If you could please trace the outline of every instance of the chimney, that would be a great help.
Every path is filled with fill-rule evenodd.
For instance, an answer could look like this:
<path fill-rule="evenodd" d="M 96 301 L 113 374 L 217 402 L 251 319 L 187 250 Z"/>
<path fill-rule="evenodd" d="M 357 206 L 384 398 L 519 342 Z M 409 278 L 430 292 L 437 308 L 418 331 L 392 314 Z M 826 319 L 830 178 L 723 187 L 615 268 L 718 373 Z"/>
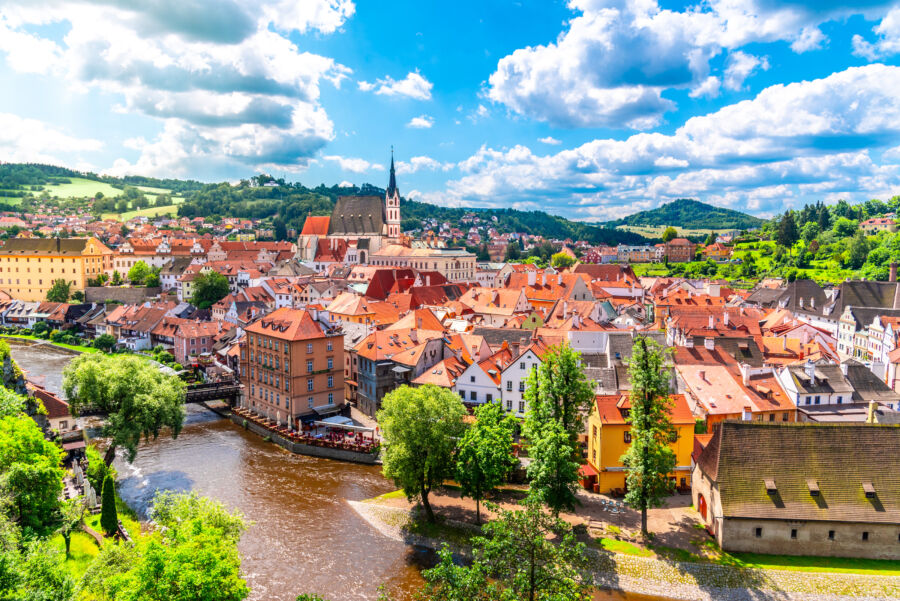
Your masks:
<path fill-rule="evenodd" d="M 898 263 L 895 261 L 890 264 L 889 281 L 892 282 L 897 282 L 897 275 Z"/>
<path fill-rule="evenodd" d="M 744 406 L 743 408 L 742 415 L 742 420 L 745 421 L 750 421 L 752 418 L 752 407 L 748 406 Z"/>
<path fill-rule="evenodd" d="M 805 367 L 805 371 L 806 375 L 810 378 L 811 384 L 815 385 L 815 364 L 811 360 L 807 360 Z"/>
<path fill-rule="evenodd" d="M 546 272 L 542 271 L 541 284 L 542 286 L 546 286 Z"/>
<path fill-rule="evenodd" d="M 729 325 L 729 314 L 726 310 L 724 313 L 723 320 L 723 322 L 726 327 Z"/>
<path fill-rule="evenodd" d="M 708 322 L 708 329 L 712 330 L 715 328 L 713 315 L 709 315 Z"/>
<path fill-rule="evenodd" d="M 874 401 L 870 401 L 868 406 L 866 423 L 872 424 L 876 423 L 876 414 L 878 407 L 878 402 Z"/>
<path fill-rule="evenodd" d="M 811 297 L 810 300 L 810 308 L 813 309 L 815 308 L 815 302 L 814 297 Z"/>
<path fill-rule="evenodd" d="M 840 367 L 841 371 L 844 376 L 847 376 L 848 372 L 848 363 L 844 362 L 843 361 L 840 365 Z"/>
<path fill-rule="evenodd" d="M 704 382 L 707 382 L 706 377 L 705 370 L 700 370 L 698 373 L 699 378 Z"/>
<path fill-rule="evenodd" d="M 563 310 L 563 319 L 566 319 L 568 316 L 568 312 L 567 301 L 563 301 L 562 312 Z"/>
<path fill-rule="evenodd" d="M 749 386 L 750 374 L 750 366 L 745 363 L 740 363 L 740 369 L 742 377 L 742 384 L 745 386 Z"/>
<path fill-rule="evenodd" d="M 715 345 L 714 338 L 710 337 L 706 337 L 705 340 L 705 348 L 709 350 L 713 350 L 715 349 Z"/>
<path fill-rule="evenodd" d="M 534 270 L 528 270 L 527 273 L 527 282 L 529 286 L 534 286 L 536 281 L 536 271 Z"/>
<path fill-rule="evenodd" d="M 782 339 L 782 350 L 785 351 L 787 350 L 787 343 L 786 345 L 787 338 L 786 336 L 782 336 L 781 341 Z"/>

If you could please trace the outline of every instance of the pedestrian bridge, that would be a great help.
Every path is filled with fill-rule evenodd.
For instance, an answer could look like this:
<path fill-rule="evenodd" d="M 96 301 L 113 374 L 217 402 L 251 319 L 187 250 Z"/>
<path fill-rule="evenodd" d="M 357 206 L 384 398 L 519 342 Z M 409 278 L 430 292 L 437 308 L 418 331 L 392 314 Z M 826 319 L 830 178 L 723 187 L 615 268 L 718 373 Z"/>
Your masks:
<path fill-rule="evenodd" d="M 185 390 L 185 403 L 200 403 L 217 400 L 226 401 L 232 406 L 236 404 L 239 398 L 241 391 L 241 385 L 235 380 L 228 380 L 224 381 L 188 385 Z"/>

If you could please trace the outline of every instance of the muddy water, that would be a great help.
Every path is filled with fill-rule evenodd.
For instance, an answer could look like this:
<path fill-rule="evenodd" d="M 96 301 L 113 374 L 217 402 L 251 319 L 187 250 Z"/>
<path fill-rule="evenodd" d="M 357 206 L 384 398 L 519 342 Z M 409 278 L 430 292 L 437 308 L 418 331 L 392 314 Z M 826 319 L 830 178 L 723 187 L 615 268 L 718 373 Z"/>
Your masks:
<path fill-rule="evenodd" d="M 252 590 L 251 599 L 284 601 L 293 600 L 299 592 L 316 592 L 333 601 L 375 600 L 382 583 L 400 599 L 407 599 L 421 584 L 420 568 L 432 561 L 432 553 L 382 537 L 357 515 L 346 501 L 358 501 L 391 491 L 394 487 L 380 475 L 379 468 L 293 455 L 199 406 L 188 406 L 185 427 L 176 441 L 168 437 L 142 444 L 133 466 L 116 460 L 120 475 L 120 494 L 136 511 L 145 512 L 156 490 L 198 491 L 242 512 L 253 524 L 240 542 L 243 571 Z M 13 353 L 19 365 L 31 375 L 42 374 L 49 389 L 59 390 L 62 370 L 72 355 L 49 347 L 29 347 L 15 343 Z M 603 592 L 597 599 L 627 601 L 646 601 L 651 598 Z"/>

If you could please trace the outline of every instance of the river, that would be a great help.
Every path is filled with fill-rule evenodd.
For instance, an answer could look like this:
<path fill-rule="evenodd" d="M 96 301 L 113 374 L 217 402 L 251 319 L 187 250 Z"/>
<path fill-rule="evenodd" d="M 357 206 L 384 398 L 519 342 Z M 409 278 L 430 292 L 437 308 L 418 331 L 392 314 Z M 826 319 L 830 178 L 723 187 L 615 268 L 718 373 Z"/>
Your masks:
<path fill-rule="evenodd" d="M 252 524 L 239 543 L 243 571 L 255 600 L 293 601 L 300 592 L 318 593 L 331 601 L 358 601 L 378 599 L 378 587 L 383 584 L 399 599 L 408 599 L 421 584 L 420 568 L 432 560 L 432 553 L 387 538 L 374 531 L 347 503 L 369 498 L 394 490 L 393 485 L 381 476 L 379 468 L 291 454 L 197 405 L 188 406 L 185 426 L 177 440 L 167 436 L 141 444 L 136 461 L 130 465 L 117 458 L 116 465 L 120 475 L 119 492 L 127 503 L 144 516 L 156 490 L 197 491 L 243 513 Z M 48 390 L 59 391 L 62 370 L 73 355 L 49 346 L 36 347 L 11 341 L 14 359 L 31 378 L 41 374 Z M 644 601 L 651 598 L 603 592 L 597 599 Z"/>

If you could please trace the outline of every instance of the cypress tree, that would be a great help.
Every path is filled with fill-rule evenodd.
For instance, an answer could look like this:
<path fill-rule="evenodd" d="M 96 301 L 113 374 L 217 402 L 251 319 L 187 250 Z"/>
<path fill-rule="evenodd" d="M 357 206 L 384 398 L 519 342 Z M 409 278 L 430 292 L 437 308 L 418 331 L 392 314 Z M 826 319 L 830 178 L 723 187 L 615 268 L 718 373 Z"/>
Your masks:
<path fill-rule="evenodd" d="M 115 483 L 113 478 L 108 474 L 105 479 L 103 485 L 101 501 L 101 514 L 100 525 L 106 535 L 111 536 L 117 532 L 118 528 L 118 520 L 115 499 Z"/>

